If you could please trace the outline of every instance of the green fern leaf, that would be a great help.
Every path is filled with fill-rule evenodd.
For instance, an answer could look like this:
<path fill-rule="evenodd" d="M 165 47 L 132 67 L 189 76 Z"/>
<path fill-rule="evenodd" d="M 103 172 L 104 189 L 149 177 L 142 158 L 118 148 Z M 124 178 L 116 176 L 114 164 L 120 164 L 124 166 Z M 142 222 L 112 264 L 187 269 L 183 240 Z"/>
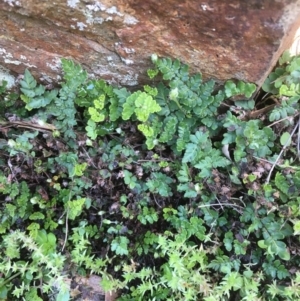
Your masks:
<path fill-rule="evenodd" d="M 139 130 L 143 133 L 145 137 L 150 138 L 148 137 L 153 137 L 154 133 L 154 131 L 152 127 L 145 124 L 139 124 L 138 127 Z"/>
<path fill-rule="evenodd" d="M 147 94 L 144 92 L 143 92 L 139 94 L 135 101 L 135 105 L 136 107 L 135 112 L 138 120 L 142 121 L 143 122 L 147 121 L 148 118 L 151 113 L 159 112 L 161 109 L 160 107 L 152 97 L 152 96 Z"/>
<path fill-rule="evenodd" d="M 83 209 L 83 205 L 84 205 L 86 200 L 85 198 L 81 198 L 73 201 L 68 201 L 66 204 L 66 210 L 68 210 L 68 216 L 70 220 L 74 220 L 76 217 L 80 215 Z"/>
<path fill-rule="evenodd" d="M 185 184 L 180 184 L 177 186 L 177 190 L 180 192 L 184 192 L 184 197 L 187 198 L 193 198 L 197 197 L 198 194 L 196 190 L 188 183 L 183 183 Z"/>
<path fill-rule="evenodd" d="M 17 207 L 15 205 L 11 204 L 9 204 L 9 203 L 5 205 L 5 208 L 9 214 L 9 216 L 13 218 L 15 215 Z"/>
<path fill-rule="evenodd" d="M 132 115 L 134 114 L 135 108 L 135 101 L 141 92 L 140 91 L 136 91 L 138 92 L 135 92 L 128 97 L 127 96 L 126 101 L 123 105 L 122 119 L 125 120 L 129 120 Z"/>
<path fill-rule="evenodd" d="M 32 220 L 40 220 L 38 219 L 43 220 L 45 219 L 45 215 L 43 213 L 39 212 L 35 212 L 29 216 L 29 219 Z"/>
<path fill-rule="evenodd" d="M 186 148 L 186 144 L 189 140 L 190 135 L 190 131 L 187 125 L 184 125 L 181 123 L 178 128 L 178 138 L 176 142 L 176 147 L 177 151 L 181 152 L 182 151 Z"/>
<path fill-rule="evenodd" d="M 36 80 L 34 78 L 28 70 L 29 69 L 26 69 L 24 75 L 24 79 L 20 81 L 21 89 L 21 91 L 25 94 L 22 90 L 23 89 L 25 89 L 25 91 L 32 91 L 35 87 L 36 89 L 37 84 Z"/>
<path fill-rule="evenodd" d="M 95 122 L 101 122 L 105 120 L 105 114 L 99 112 L 96 108 L 92 107 L 91 106 L 88 110 L 88 111 L 91 116 L 91 120 Z"/>
<path fill-rule="evenodd" d="M 162 132 L 159 138 L 159 141 L 164 143 L 174 139 L 175 134 L 177 127 L 176 127 L 178 122 L 177 118 L 173 116 L 168 116 L 164 121 L 164 127 Z"/>
<path fill-rule="evenodd" d="M 128 247 L 129 241 L 127 237 L 123 236 L 118 236 L 112 241 L 111 246 L 111 250 L 117 254 L 118 255 L 128 255 Z"/>
<path fill-rule="evenodd" d="M 147 186 L 151 192 L 160 194 L 161 196 L 165 197 L 172 196 L 172 191 L 170 185 L 173 181 L 172 178 L 169 177 L 162 173 L 158 172 L 152 172 L 151 177 L 146 183 Z"/>
<path fill-rule="evenodd" d="M 192 143 L 188 143 L 186 146 L 186 148 L 182 161 L 183 163 L 192 162 L 196 160 L 199 150 L 199 146 L 196 144 Z"/>
<path fill-rule="evenodd" d="M 66 59 L 62 58 L 61 61 L 62 67 L 64 74 L 63 76 L 66 81 L 66 83 L 69 87 L 70 88 L 76 90 L 79 85 L 80 85 L 86 81 L 87 77 L 87 73 L 86 71 L 82 69 L 81 65 L 77 64 L 76 64 L 71 60 Z"/>
<path fill-rule="evenodd" d="M 180 170 L 179 169 L 179 173 L 178 180 L 181 182 L 189 182 L 190 180 L 190 176 L 189 169 L 187 164 L 183 163 Z"/>
<path fill-rule="evenodd" d="M 126 101 L 126 100 L 130 95 L 126 88 L 122 88 L 120 89 L 114 89 L 113 91 L 114 95 L 110 98 L 109 115 L 111 121 L 115 121 L 122 116 L 123 109 L 123 105 Z"/>
<path fill-rule="evenodd" d="M 104 108 L 105 102 L 105 94 L 100 95 L 97 99 L 94 100 L 94 105 L 96 109 L 101 110 Z"/>
<path fill-rule="evenodd" d="M 87 132 L 87 136 L 91 138 L 93 140 L 97 138 L 97 136 L 96 123 L 92 120 L 88 120 L 87 125 L 85 128 L 86 132 Z"/>
<path fill-rule="evenodd" d="M 157 88 L 150 87 L 149 85 L 145 85 L 144 88 L 144 90 L 145 92 L 153 97 L 157 96 L 158 92 Z"/>

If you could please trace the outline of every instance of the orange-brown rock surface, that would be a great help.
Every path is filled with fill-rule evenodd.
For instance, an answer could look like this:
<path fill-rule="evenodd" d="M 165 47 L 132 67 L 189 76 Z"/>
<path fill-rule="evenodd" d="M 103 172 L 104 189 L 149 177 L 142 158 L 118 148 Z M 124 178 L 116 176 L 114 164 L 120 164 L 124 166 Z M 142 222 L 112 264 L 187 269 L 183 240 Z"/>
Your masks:
<path fill-rule="evenodd" d="M 91 76 L 104 78 L 112 83 L 133 86 L 146 80 L 145 71 L 151 65 L 149 57 L 153 53 L 163 56 L 178 58 L 191 66 L 192 71 L 201 71 L 205 77 L 212 77 L 221 80 L 236 78 L 260 84 L 279 57 L 283 49 L 288 48 L 300 21 L 300 0 L 162 0 L 58 0 L 54 1 L 44 0 L 0 0 L 0 81 L 9 69 L 13 75 L 21 73 L 27 68 L 44 83 L 56 82 L 61 76 L 60 57 L 71 58 L 80 63 L 86 68 Z"/>

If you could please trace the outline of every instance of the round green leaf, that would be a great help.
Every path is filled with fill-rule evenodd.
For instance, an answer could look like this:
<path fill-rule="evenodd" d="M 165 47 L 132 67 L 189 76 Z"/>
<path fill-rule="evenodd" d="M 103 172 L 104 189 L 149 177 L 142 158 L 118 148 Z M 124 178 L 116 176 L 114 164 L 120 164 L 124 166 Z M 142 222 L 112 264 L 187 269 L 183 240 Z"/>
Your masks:
<path fill-rule="evenodd" d="M 288 132 L 284 132 L 281 136 L 280 138 L 280 142 L 282 146 L 289 146 L 291 143 L 291 137 L 289 133 Z"/>

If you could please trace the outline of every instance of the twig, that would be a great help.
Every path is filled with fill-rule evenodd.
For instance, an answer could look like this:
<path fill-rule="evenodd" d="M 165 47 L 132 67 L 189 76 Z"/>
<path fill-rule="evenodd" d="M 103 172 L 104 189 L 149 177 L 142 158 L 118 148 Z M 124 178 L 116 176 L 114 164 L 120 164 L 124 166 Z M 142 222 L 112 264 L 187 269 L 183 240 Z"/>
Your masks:
<path fill-rule="evenodd" d="M 64 242 L 62 248 L 62 250 L 63 252 L 66 245 L 68 237 L 68 220 L 69 212 L 69 208 L 67 208 L 66 211 L 66 218 L 65 227 L 66 229 Z M 71 200 L 71 192 L 70 190 L 68 204 Z M 73 183 L 74 185 L 73 179 L 72 177 L 72 187 L 70 188 L 73 188 Z"/>
<path fill-rule="evenodd" d="M 284 145 L 282 149 L 272 166 L 270 170 L 267 178 L 265 183 L 268 184 L 270 180 L 272 173 L 280 158 L 285 150 L 287 146 L 290 142 L 292 137 L 294 134 L 296 130 L 299 126 L 300 118 L 293 130 L 291 134 L 290 135 L 289 140 L 288 138 Z"/>
<path fill-rule="evenodd" d="M 161 204 L 160 206 L 156 199 L 155 195 L 153 193 L 153 197 L 155 201 L 155 202 L 159 208 L 162 208 Z"/>
<path fill-rule="evenodd" d="M 298 170 L 300 170 L 300 167 L 298 167 L 290 165 L 286 165 L 276 164 L 278 167 L 283 168 L 288 168 Z M 252 157 L 258 160 L 266 162 L 272 164 L 274 164 L 274 162 L 261 158 L 254 156 Z"/>
<path fill-rule="evenodd" d="M 243 207 L 235 204 L 227 203 L 217 203 L 213 204 L 207 204 L 199 205 L 198 208 L 209 207 L 214 206 L 218 206 L 222 207 L 223 210 L 223 205 L 228 206 L 239 207 L 237 208 L 243 209 Z"/>
<path fill-rule="evenodd" d="M 298 135 L 297 139 L 298 137 L 297 144 L 297 153 L 299 158 L 300 154 L 300 126 L 298 126 Z M 298 125 L 300 122 L 300 115 L 299 118 Z"/>
<path fill-rule="evenodd" d="M 271 127 L 276 124 L 281 122 L 287 119 L 298 116 L 299 114 L 300 116 L 300 113 L 296 113 L 296 114 L 292 116 L 288 116 L 282 119 L 278 120 L 267 126 L 267 127 Z"/>
<path fill-rule="evenodd" d="M 10 169 L 13 177 L 15 177 L 12 164 L 11 165 L 10 157 L 7 162 Z"/>
<path fill-rule="evenodd" d="M 243 197 L 242 196 L 238 198 L 233 197 L 229 199 L 232 200 L 237 200 L 241 202 L 244 206 L 245 208 L 246 206 L 246 205 L 242 199 Z"/>
<path fill-rule="evenodd" d="M 55 126 L 51 124 L 46 123 L 42 124 L 35 123 L 28 121 L 8 121 L 10 122 L 1 121 L 0 124 L 0 129 L 6 129 L 4 128 L 14 127 L 19 128 L 19 127 L 23 128 L 27 128 L 32 130 L 43 131 L 52 131 L 57 130 Z"/>
<path fill-rule="evenodd" d="M 219 203 L 219 205 L 222 209 L 223 211 L 224 209 L 220 201 L 217 196 L 216 194 L 215 196 L 215 194 L 212 190 L 209 185 L 208 186 L 210 190 L 214 195 L 214 196 Z"/>
<path fill-rule="evenodd" d="M 68 236 L 68 218 L 69 212 L 67 208 L 66 217 L 65 227 L 66 229 L 64 242 L 62 248 L 62 252 L 63 252 L 67 242 Z"/>
<path fill-rule="evenodd" d="M 90 160 L 91 163 L 94 168 L 98 169 L 99 168 L 95 165 L 90 156 L 84 147 L 82 147 L 82 148 Z"/>
<path fill-rule="evenodd" d="M 271 104 L 273 105 L 270 105 L 261 109 L 251 112 L 250 113 L 248 116 L 248 118 L 252 119 L 256 118 L 260 115 L 270 111 L 271 109 L 275 107 L 275 104 Z"/>

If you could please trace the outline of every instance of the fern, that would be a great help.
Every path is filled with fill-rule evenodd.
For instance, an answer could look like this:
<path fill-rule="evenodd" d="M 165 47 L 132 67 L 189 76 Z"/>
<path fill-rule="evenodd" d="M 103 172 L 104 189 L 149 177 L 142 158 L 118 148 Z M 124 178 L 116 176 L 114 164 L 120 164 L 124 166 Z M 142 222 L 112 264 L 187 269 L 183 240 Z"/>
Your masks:
<path fill-rule="evenodd" d="M 148 120 L 150 114 L 157 112 L 159 112 L 161 108 L 160 107 L 151 96 L 146 94 L 147 93 L 142 92 L 137 98 L 135 101 L 135 105 L 136 107 L 135 112 L 138 120 L 142 122 L 144 122 Z"/>
<path fill-rule="evenodd" d="M 186 143 L 189 141 L 190 133 L 188 126 L 185 126 L 182 122 L 178 128 L 178 138 L 176 142 L 176 147 L 177 151 L 181 152 L 182 151 L 186 148 Z"/>
<path fill-rule="evenodd" d="M 117 254 L 118 255 L 128 255 L 128 247 L 129 241 L 127 237 L 123 236 L 118 236 L 112 241 L 111 246 L 111 250 Z"/>
<path fill-rule="evenodd" d="M 232 270 L 238 271 L 240 266 L 240 260 L 230 261 L 227 255 L 217 255 L 216 258 L 209 263 L 208 267 L 211 267 L 213 270 L 218 271 L 219 271 L 224 274 L 229 274 L 233 271 Z"/>
<path fill-rule="evenodd" d="M 56 108 L 54 111 L 52 106 L 50 109 L 52 114 L 57 117 L 56 127 L 64 132 L 65 139 L 75 139 L 76 136 L 72 128 L 77 124 L 75 116 L 76 114 L 75 102 L 77 89 L 81 85 L 86 81 L 87 77 L 87 73 L 82 69 L 80 65 L 76 65 L 73 61 L 62 59 L 62 67 L 64 74 L 64 78 L 66 81 L 62 86 L 59 92 L 59 98 L 55 102 Z"/>
<path fill-rule="evenodd" d="M 189 162 L 194 163 L 198 161 L 201 156 L 203 156 L 202 153 L 203 150 L 207 150 L 207 148 L 211 149 L 211 143 L 209 137 L 208 132 L 204 133 L 198 130 L 195 134 L 190 136 L 190 139 L 191 143 L 186 144 L 186 149 L 183 157 L 182 162 L 185 163 Z"/>
<path fill-rule="evenodd" d="M 144 135 L 144 136 L 148 138 L 153 136 L 154 135 L 154 131 L 152 127 L 149 126 L 144 124 L 140 124 L 139 126 L 138 124 L 138 128 Z"/>
<path fill-rule="evenodd" d="M 300 92 L 300 87 L 299 83 L 300 73 L 300 59 L 296 56 L 292 57 L 287 50 L 285 51 L 279 61 L 280 66 L 276 68 L 274 72 L 271 73 L 265 81 L 262 87 L 264 91 L 277 95 L 292 96 L 290 97 L 296 96 L 299 100 Z"/>
<path fill-rule="evenodd" d="M 85 198 L 81 198 L 79 199 L 67 201 L 66 205 L 65 206 L 68 213 L 68 218 L 72 220 L 73 220 L 78 216 L 80 215 L 83 209 L 83 205 L 85 204 L 86 200 Z"/>
<path fill-rule="evenodd" d="M 242 81 L 239 81 L 237 84 L 232 81 L 227 81 L 225 84 L 225 91 L 226 97 L 230 98 L 230 97 L 238 95 L 245 95 L 246 98 L 250 98 L 252 95 L 256 90 L 256 84 L 246 83 Z"/>
<path fill-rule="evenodd" d="M 241 161 L 243 157 L 246 157 L 247 152 L 253 154 L 258 157 L 264 157 L 272 152 L 271 150 L 274 144 L 273 142 L 276 138 L 272 129 L 267 127 L 261 129 L 262 125 L 259 120 L 251 120 L 248 122 L 238 120 L 231 112 L 228 112 L 225 120 L 224 121 L 224 127 L 230 129 L 228 133 L 224 134 L 224 138 L 221 144 L 230 144 L 235 142 L 236 146 L 234 153 L 234 158 L 236 162 Z"/>
<path fill-rule="evenodd" d="M 262 266 L 266 274 L 272 278 L 277 278 L 281 280 L 285 278 L 290 277 L 290 274 L 283 264 L 281 264 L 279 260 L 274 260 L 276 261 L 268 262 L 270 261 L 264 262 Z"/>
<path fill-rule="evenodd" d="M 94 100 L 94 107 L 90 107 L 89 106 L 88 111 L 91 116 L 91 120 L 95 122 L 101 122 L 105 120 L 106 114 L 105 112 L 100 112 L 104 109 L 105 103 L 105 95 L 103 94 L 98 97 L 98 98 Z"/>
<path fill-rule="evenodd" d="M 125 88 L 121 88 L 123 89 L 115 89 L 113 90 L 116 97 L 111 98 L 110 112 L 110 119 L 111 121 L 115 121 L 122 116 L 123 106 L 130 94 Z"/>
<path fill-rule="evenodd" d="M 160 195 L 164 197 L 172 196 L 172 190 L 169 184 L 170 184 L 173 182 L 172 178 L 171 178 L 167 176 L 162 173 L 158 172 L 153 172 L 151 175 L 151 179 L 149 179 L 146 183 L 151 193 L 157 193 Z"/>
<path fill-rule="evenodd" d="M 119 300 L 203 300 L 208 301 L 236 299 L 245 300 L 298 299 L 300 278 L 290 269 L 297 266 L 297 239 L 291 239 L 300 234 L 299 205 L 300 173 L 296 164 L 295 138 L 287 130 L 282 133 L 279 125 L 266 127 L 266 119 L 250 119 L 256 104 L 251 97 L 256 89 L 255 85 L 239 81 L 227 81 L 224 87 L 216 87 L 214 80 L 204 81 L 201 74 L 189 75 L 189 67 L 177 60 L 161 59 L 154 55 L 152 59 L 155 66 L 149 73 L 152 78 L 164 79 L 156 87 L 146 86 L 136 91 L 113 87 L 101 80 L 87 80 L 87 74 L 79 65 L 67 60 L 62 61 L 64 77 L 61 89 L 50 91 L 35 81 L 27 70 L 21 84 L 24 106 L 13 113 L 17 116 L 6 122 L 5 108 L 15 108 L 10 105 L 1 105 L 3 132 L 0 141 L 1 158 L 0 189 L 2 204 L 0 231 L 2 235 L 0 242 L 0 299 L 46 299 L 51 297 L 51 288 L 64 284 L 61 267 L 74 263 L 75 273 L 98 273 L 106 290 L 120 289 L 123 293 Z M 281 70 L 277 70 L 270 87 L 276 89 L 280 101 L 270 114 L 270 119 L 277 120 L 296 114 L 298 109 L 298 73 L 299 61 L 286 56 Z M 263 183 L 279 150 L 290 140 L 267 184 Z M 58 300 L 70 300 L 69 288 L 65 284 L 65 289 L 52 297 Z M 67 260 L 57 252 L 58 237 L 65 239 L 64 250 L 68 256 Z M 221 106 L 223 101 L 236 96 L 247 99 L 234 102 L 232 106 Z M 45 131 L 37 127 L 35 119 L 49 125 Z M 1 98 L 5 87 L 5 82 L 0 88 Z M 108 274 L 108 270 L 114 270 L 114 276 Z M 27 233 L 17 232 L 20 227 Z M 36 281 L 42 283 L 37 290 Z M 26 124 L 26 130 L 18 126 Z"/>
<path fill-rule="evenodd" d="M 166 80 L 170 80 L 174 78 L 178 72 L 181 66 L 180 61 L 178 60 L 173 61 L 169 58 L 164 58 L 162 59 L 158 59 L 155 61 L 153 61 L 156 65 L 159 70 L 163 75 L 163 79 Z"/>
<path fill-rule="evenodd" d="M 153 224 L 153 223 L 158 221 L 158 215 L 154 208 L 143 207 L 142 210 L 143 211 L 139 213 L 141 214 L 138 214 L 137 218 L 141 223 L 145 225 L 148 224 Z"/>
<path fill-rule="evenodd" d="M 189 67 L 176 60 L 172 62 L 170 59 L 162 59 L 156 58 L 153 62 L 162 75 L 164 80 L 168 81 L 169 89 L 162 84 L 158 85 L 156 100 L 161 109 L 158 115 L 164 117 L 163 124 L 163 130 L 161 134 L 158 138 L 159 142 L 167 143 L 172 146 L 176 146 L 173 150 L 180 152 L 184 150 L 190 134 L 196 130 L 200 126 L 204 125 L 211 130 L 216 130 L 220 125 L 216 118 L 218 107 L 225 98 L 225 94 L 222 90 L 215 94 L 215 83 L 213 80 L 203 83 L 201 74 L 196 74 L 189 77 Z M 255 85 L 247 84 L 239 81 L 235 88 L 235 92 L 230 95 L 247 93 L 247 96 L 251 96 L 255 89 Z M 134 112 L 130 102 L 126 108 L 130 114 L 125 113 L 127 117 L 131 116 Z M 146 145 L 151 145 L 151 149 L 156 144 L 152 142 L 157 137 L 153 134 L 152 141 Z M 176 116 L 177 122 L 175 122 L 173 116 Z M 167 116 L 172 112 L 172 117 Z M 169 120 L 173 120 L 171 124 Z M 230 94 L 227 90 L 227 95 Z"/>
<path fill-rule="evenodd" d="M 220 150 L 215 149 L 211 149 L 210 153 L 209 151 L 209 156 L 205 156 L 204 158 L 199 160 L 197 164 L 195 164 L 195 168 L 200 169 L 199 177 L 203 178 L 207 178 L 211 176 L 212 169 L 216 169 L 219 167 L 223 167 L 223 168 L 231 164 L 231 163 L 228 159 L 224 157 Z"/>
<path fill-rule="evenodd" d="M 135 113 L 138 120 L 142 122 L 144 122 L 148 120 L 150 114 L 160 111 L 160 107 L 151 96 L 144 92 L 138 91 L 132 94 L 127 98 L 125 103 L 123 105 L 123 109 L 122 116 L 123 120 L 127 120 Z"/>
<path fill-rule="evenodd" d="M 181 182 L 189 182 L 191 179 L 191 177 L 189 169 L 187 164 L 183 163 L 180 170 L 179 169 L 178 176 L 178 180 Z"/>
<path fill-rule="evenodd" d="M 164 143 L 172 140 L 174 137 L 176 131 L 178 120 L 173 116 L 168 116 L 164 121 L 163 131 L 161 134 L 159 138 L 159 142 L 163 142 Z"/>
<path fill-rule="evenodd" d="M 286 100 L 283 99 L 280 104 L 280 106 L 277 106 L 270 112 L 269 119 L 272 122 L 277 120 L 284 119 L 289 116 L 291 116 L 296 113 L 298 106 L 299 108 L 298 102 L 300 98 L 300 96 L 299 96 L 290 97 L 290 98 Z"/>
<path fill-rule="evenodd" d="M 5 195 L 8 195 L 12 202 L 5 204 L 4 210 L 0 215 L 4 221 L 0 231 L 2 233 L 6 232 L 7 229 L 16 223 L 18 219 L 22 218 L 26 218 L 31 215 L 32 210 L 32 206 L 30 202 L 29 203 L 30 193 L 29 188 L 26 182 L 22 181 L 21 183 L 8 184 L 4 182 L 1 184 L 3 188 L 1 192 Z M 7 185 L 7 188 L 4 187 Z"/>
<path fill-rule="evenodd" d="M 46 91 L 45 87 L 41 85 L 37 85 L 36 81 L 29 71 L 26 68 L 24 75 L 24 79 L 20 81 L 20 86 L 21 86 L 20 90 L 24 93 L 21 97 L 21 98 L 26 104 L 25 108 L 29 111 L 43 107 L 45 107 L 51 103 L 52 101 L 56 99 L 58 93 L 57 89 L 54 89 L 50 91 Z"/>

